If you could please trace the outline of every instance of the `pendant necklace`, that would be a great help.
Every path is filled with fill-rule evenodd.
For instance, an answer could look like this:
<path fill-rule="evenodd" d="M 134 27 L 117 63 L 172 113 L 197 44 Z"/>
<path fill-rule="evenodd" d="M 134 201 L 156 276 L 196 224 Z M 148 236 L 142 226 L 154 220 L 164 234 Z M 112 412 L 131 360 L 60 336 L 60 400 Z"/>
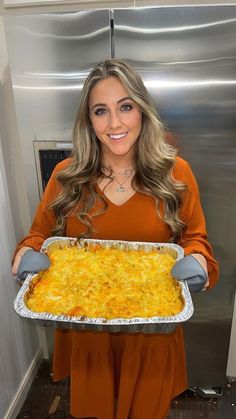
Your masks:
<path fill-rule="evenodd" d="M 127 192 L 128 190 L 128 188 L 126 188 L 123 186 L 127 181 L 130 178 L 131 174 L 129 174 L 123 182 L 119 182 L 116 178 L 116 177 L 113 178 L 119 186 L 116 189 L 117 192 Z"/>

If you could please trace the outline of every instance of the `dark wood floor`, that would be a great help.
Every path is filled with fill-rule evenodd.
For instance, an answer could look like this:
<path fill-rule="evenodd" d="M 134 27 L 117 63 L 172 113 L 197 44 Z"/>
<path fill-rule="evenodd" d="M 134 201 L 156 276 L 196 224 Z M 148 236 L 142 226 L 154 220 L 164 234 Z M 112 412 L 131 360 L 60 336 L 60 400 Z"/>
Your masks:
<path fill-rule="evenodd" d="M 56 384 L 51 381 L 50 374 L 50 366 L 48 361 L 43 361 L 36 377 L 32 385 L 27 398 L 17 418 L 18 419 L 73 419 L 69 412 L 69 382 L 66 380 Z M 169 419 L 236 419 L 236 381 L 232 381 L 227 384 L 223 390 L 223 395 L 216 398 L 203 398 L 189 391 L 176 398 L 172 403 Z"/>

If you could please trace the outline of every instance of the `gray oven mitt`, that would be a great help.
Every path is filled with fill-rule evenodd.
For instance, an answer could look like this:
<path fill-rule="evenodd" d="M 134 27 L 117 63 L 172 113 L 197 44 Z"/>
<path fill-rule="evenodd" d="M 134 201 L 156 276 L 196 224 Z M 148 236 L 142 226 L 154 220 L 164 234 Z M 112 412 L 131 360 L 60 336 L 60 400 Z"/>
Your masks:
<path fill-rule="evenodd" d="M 20 280 L 25 280 L 28 274 L 31 273 L 37 273 L 42 270 L 48 269 L 51 263 L 47 255 L 43 253 L 29 249 L 22 257 L 17 271 L 17 275 Z"/>
<path fill-rule="evenodd" d="M 198 261 L 192 256 L 188 255 L 176 262 L 171 271 L 172 276 L 178 280 L 182 280 L 187 281 L 188 285 L 190 291 L 194 292 L 198 292 L 202 290 L 207 281 L 207 274 Z"/>

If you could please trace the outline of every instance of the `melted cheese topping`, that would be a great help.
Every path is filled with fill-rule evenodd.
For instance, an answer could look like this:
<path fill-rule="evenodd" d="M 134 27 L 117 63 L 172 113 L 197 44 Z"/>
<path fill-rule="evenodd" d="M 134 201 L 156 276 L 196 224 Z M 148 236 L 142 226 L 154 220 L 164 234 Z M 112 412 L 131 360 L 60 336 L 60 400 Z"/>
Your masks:
<path fill-rule="evenodd" d="M 31 284 L 27 301 L 27 305 L 30 310 L 37 312 L 45 312 L 57 315 L 83 316 L 94 318 L 102 317 L 106 319 L 163 316 L 172 316 L 180 312 L 183 307 L 183 302 L 180 285 L 169 273 L 175 261 L 171 255 L 158 253 L 157 250 L 148 252 L 133 250 L 107 249 L 97 246 L 86 249 L 74 247 L 70 247 L 56 250 L 50 255 L 51 265 L 49 269 L 39 274 Z"/>

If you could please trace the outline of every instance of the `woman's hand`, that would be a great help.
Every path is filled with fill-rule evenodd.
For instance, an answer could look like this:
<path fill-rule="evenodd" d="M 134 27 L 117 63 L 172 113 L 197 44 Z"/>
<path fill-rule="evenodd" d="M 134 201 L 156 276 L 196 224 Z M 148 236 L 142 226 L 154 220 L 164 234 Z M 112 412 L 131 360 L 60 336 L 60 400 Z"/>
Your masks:
<path fill-rule="evenodd" d="M 15 277 L 17 274 L 18 268 L 21 260 L 23 256 L 28 250 L 32 250 L 32 248 L 28 246 L 23 246 L 17 253 L 14 260 L 12 268 L 12 273 Z"/>
<path fill-rule="evenodd" d="M 192 254 L 185 257 L 176 262 L 171 271 L 171 273 L 176 279 L 181 280 L 187 281 L 190 291 L 197 292 L 205 290 L 209 285 L 209 281 L 207 271 L 207 264 L 206 260 L 204 256 L 200 254 Z"/>
<path fill-rule="evenodd" d="M 20 249 L 15 258 L 12 270 L 13 275 L 17 275 L 20 280 L 24 280 L 29 273 L 36 273 L 42 270 L 48 269 L 51 263 L 47 255 L 40 252 L 34 251 L 31 247 L 25 246 Z"/>

